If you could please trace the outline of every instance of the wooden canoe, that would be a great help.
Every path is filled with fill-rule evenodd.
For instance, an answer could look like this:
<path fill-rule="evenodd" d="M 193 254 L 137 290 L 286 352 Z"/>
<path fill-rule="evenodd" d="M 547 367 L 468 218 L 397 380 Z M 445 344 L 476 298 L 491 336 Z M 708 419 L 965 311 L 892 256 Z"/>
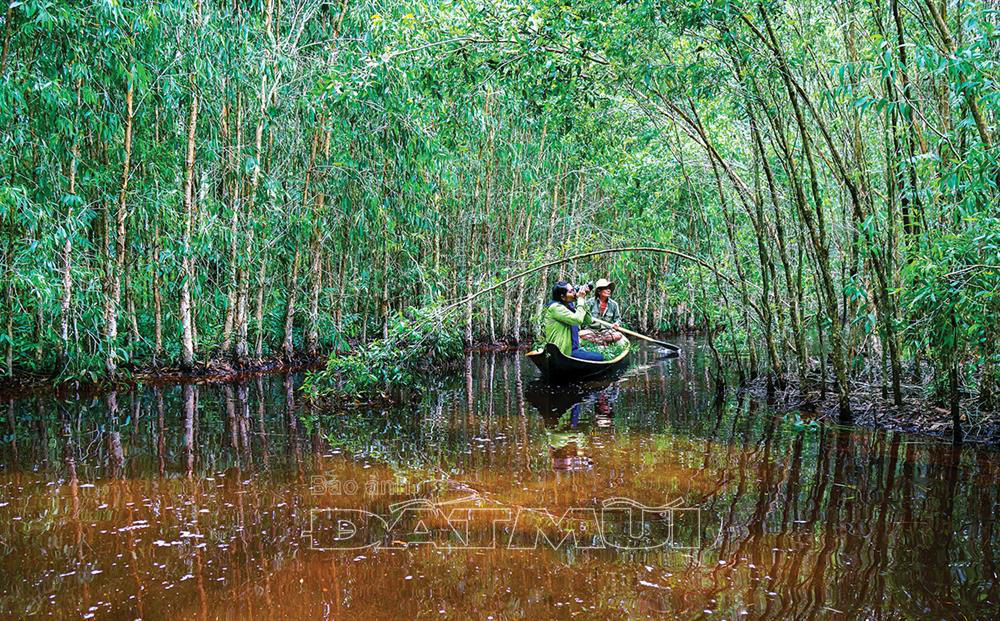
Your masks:
<path fill-rule="evenodd" d="M 549 343 L 543 348 L 529 352 L 525 355 L 533 362 L 547 380 L 554 383 L 558 383 L 593 378 L 627 366 L 632 347 L 631 343 L 615 358 L 602 361 L 590 361 L 565 356 L 555 344 Z"/>

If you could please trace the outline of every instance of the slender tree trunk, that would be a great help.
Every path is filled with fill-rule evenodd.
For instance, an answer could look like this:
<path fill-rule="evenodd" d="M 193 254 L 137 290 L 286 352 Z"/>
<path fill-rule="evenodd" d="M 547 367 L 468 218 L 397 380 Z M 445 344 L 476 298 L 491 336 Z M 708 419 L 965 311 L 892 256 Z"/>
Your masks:
<path fill-rule="evenodd" d="M 806 158 L 814 204 L 815 214 L 805 206 L 804 201 L 800 201 L 802 217 L 806 224 L 815 253 L 821 279 L 823 299 L 830 322 L 830 350 L 837 382 L 839 412 L 841 420 L 848 421 L 852 419 L 849 397 L 850 391 L 847 366 L 844 354 L 843 336 L 837 306 L 837 299 L 830 262 L 830 255 L 822 203 L 812 151 L 810 135 L 799 104 L 799 97 L 792 83 L 790 71 L 783 55 L 777 47 L 777 41 L 763 7 L 758 7 L 771 41 L 771 48 L 781 68 L 781 74 L 793 111 L 793 115 L 802 140 L 802 148 Z"/>
<path fill-rule="evenodd" d="M 231 158 L 230 168 L 231 172 L 231 205 L 232 213 L 230 223 L 229 274 L 227 285 L 227 302 L 222 344 L 221 348 L 224 353 L 230 352 L 232 347 L 232 337 L 236 322 L 236 305 L 238 274 L 239 218 L 241 210 L 241 176 L 237 171 L 237 163 L 241 161 L 243 147 L 242 142 L 242 126 L 243 116 L 242 95 L 238 92 L 236 97 L 235 110 L 236 121 L 234 134 L 235 138 L 235 152 Z"/>
<path fill-rule="evenodd" d="M 34 352 L 34 357 L 35 367 L 40 369 L 42 364 L 44 351 L 43 344 L 44 308 L 41 297 L 36 296 L 35 303 L 33 329 L 33 339 L 35 343 Z"/>
<path fill-rule="evenodd" d="M 234 324 L 235 336 L 234 362 L 241 363 L 247 359 L 250 350 L 249 343 L 249 306 L 250 266 L 248 265 L 252 250 L 253 242 L 253 232 L 249 225 L 246 233 L 245 252 L 242 261 L 238 270 L 235 320 Z"/>
<path fill-rule="evenodd" d="M 990 150 L 993 143 L 986 120 L 978 104 L 976 93 L 972 89 L 968 89 L 965 94 L 967 104 L 973 117 L 980 138 L 986 150 Z M 934 0 L 923 0 L 933 18 L 933 23 L 938 31 L 941 38 L 949 52 L 954 56 L 957 48 L 947 23 L 940 10 L 936 5 Z M 965 77 L 960 70 L 958 81 L 965 82 Z"/>
<path fill-rule="evenodd" d="M 652 296 L 652 272 L 647 269 L 646 274 L 645 285 L 643 293 L 643 306 L 642 319 L 641 321 L 644 331 L 649 331 L 650 327 L 649 316 L 650 318 L 650 304 Z"/>
<path fill-rule="evenodd" d="M 963 432 L 961 424 L 959 366 L 960 364 L 958 346 L 957 321 L 953 315 L 951 319 L 952 339 L 952 344 L 950 347 L 949 366 L 948 370 L 949 376 L 949 394 L 950 410 L 953 428 L 953 444 L 961 444 L 963 441 Z"/>
<path fill-rule="evenodd" d="M 767 229 L 767 223 L 763 210 L 763 199 L 756 191 L 752 198 L 753 210 L 747 209 L 748 214 L 755 231 L 761 282 L 760 304 L 764 330 L 765 344 L 771 368 L 767 378 L 768 393 L 773 392 L 774 381 L 781 382 L 784 374 L 784 369 L 776 347 L 774 333 L 774 319 L 770 304 L 770 295 L 772 265 L 771 258 L 765 243 L 769 236 Z M 760 142 L 757 132 L 756 124 L 751 116 L 751 133 L 754 134 L 755 142 Z"/>
<path fill-rule="evenodd" d="M 109 376 L 114 377 L 117 370 L 117 353 L 118 311 L 121 295 L 121 281 L 125 266 L 127 205 L 127 194 L 130 171 L 132 142 L 134 78 L 130 72 L 126 95 L 126 109 L 123 163 L 116 217 L 115 249 L 112 264 L 108 265 L 110 290 L 105 309 L 106 332 L 105 336 L 107 344 L 106 370 Z"/>
<path fill-rule="evenodd" d="M 238 282 L 235 324 L 236 338 L 234 354 L 235 362 L 240 363 L 247 359 L 249 352 L 249 318 L 248 305 L 250 272 L 248 262 L 253 255 L 254 229 L 250 221 L 255 217 L 255 207 L 260 181 L 263 158 L 263 134 L 269 96 L 267 91 L 268 73 L 266 66 L 269 62 L 265 61 L 265 67 L 261 72 L 258 97 L 258 114 L 254 137 L 254 159 L 247 199 L 247 209 L 245 213 L 245 240 L 244 261 L 238 263 L 239 267 L 237 277 Z M 272 0 L 267 0 L 265 7 L 265 33 L 269 36 L 273 36 L 272 25 L 274 5 Z"/>
<path fill-rule="evenodd" d="M 794 286 L 792 278 L 792 267 L 788 252 L 782 214 L 780 209 L 774 176 L 758 131 L 753 131 L 752 135 L 755 141 L 768 187 L 768 192 L 774 215 L 775 234 L 784 277 L 786 293 L 791 306 L 789 314 L 796 357 L 796 365 L 800 390 L 804 392 L 808 391 L 808 382 L 807 377 L 808 365 L 805 349 L 805 338 L 801 322 L 801 311 L 802 303 L 800 290 Z"/>
<path fill-rule="evenodd" d="M 182 268 L 179 312 L 182 326 L 181 361 L 182 368 L 189 369 L 194 366 L 194 343 L 191 298 L 191 281 L 194 276 L 191 257 L 192 233 L 194 215 L 193 208 L 193 201 L 195 157 L 195 141 L 199 99 L 194 74 L 191 77 L 192 97 L 188 114 L 186 151 L 182 251 Z"/>
<path fill-rule="evenodd" d="M 487 140 L 488 147 L 485 162 L 486 169 L 484 201 L 483 205 L 484 223 L 480 228 L 482 239 L 482 245 L 485 257 L 486 265 L 491 265 L 493 246 L 490 233 L 492 229 L 491 222 L 491 214 L 493 187 L 494 165 L 494 146 L 495 124 L 491 124 Z M 492 344 L 496 342 L 496 334 L 494 316 L 494 306 L 491 300 L 487 300 L 485 305 L 488 343 Z M 486 98 L 485 115 L 489 118 L 493 95 L 491 90 Z"/>
<path fill-rule="evenodd" d="M 669 255 L 663 255 L 661 262 L 659 274 L 655 279 L 655 288 L 658 288 L 660 293 L 658 301 L 654 309 L 654 313 L 652 330 L 655 332 L 661 331 L 666 318 L 664 314 L 667 308 L 667 290 L 661 279 L 665 279 L 668 267 L 669 260 Z"/>
<path fill-rule="evenodd" d="M 521 343 L 522 329 L 523 306 L 525 299 L 525 280 L 522 276 L 517 282 L 515 298 L 515 306 L 513 312 L 513 326 L 512 331 L 515 344 Z M 528 212 L 525 222 L 525 231 L 523 247 L 527 248 L 530 239 L 531 221 L 531 214 Z"/>
<path fill-rule="evenodd" d="M 389 259 L 388 242 L 383 244 L 382 279 L 382 287 L 380 305 L 379 311 L 380 315 L 382 339 L 388 339 L 388 328 L 390 311 L 389 308 Z"/>
<path fill-rule="evenodd" d="M 324 237 L 320 224 L 325 208 L 325 193 L 324 188 L 320 187 L 316 195 L 314 215 L 315 221 L 312 237 L 313 241 L 310 260 L 310 281 L 311 285 L 308 315 L 308 324 L 306 344 L 307 352 L 310 356 L 314 356 L 318 350 L 319 322 L 319 303 L 322 286 L 322 264 Z M 323 149 L 324 159 L 324 165 L 329 163 L 331 131 L 326 130 Z M 318 183 L 325 180 L 325 175 L 321 174 L 317 179 Z"/>
<path fill-rule="evenodd" d="M 73 222 L 73 209 L 76 199 L 76 182 L 79 153 L 79 137 L 74 136 L 71 151 L 71 156 L 68 185 L 68 193 L 72 201 L 67 209 L 66 222 L 66 238 L 64 242 L 62 256 L 63 261 L 62 270 L 62 292 L 60 316 L 60 340 L 58 356 L 60 364 L 64 365 L 68 364 L 68 353 L 70 348 L 69 337 L 69 324 L 72 301 L 73 287 L 72 263 L 73 255 L 73 237 L 75 229 Z M 76 86 L 76 110 L 79 111 L 81 104 L 81 97 L 82 79 L 78 79 Z M 8 22 L 11 14 L 9 8 L 7 15 Z M 0 70 L 0 78 L 4 74 Z"/>
<path fill-rule="evenodd" d="M 903 112 L 910 130 L 907 135 L 908 156 L 900 159 L 906 170 L 906 180 L 900 199 L 902 208 L 903 230 L 912 245 L 918 242 L 922 208 L 917 187 L 916 168 L 912 160 L 916 153 L 915 141 L 919 131 L 912 111 L 915 103 L 912 99 L 902 19 L 897 0 L 890 0 L 889 4 L 896 29 L 897 38 L 895 47 L 899 62 L 899 75 L 902 87 L 902 98 L 906 105 L 898 107 Z"/>
<path fill-rule="evenodd" d="M 319 334 L 319 304 L 322 287 L 322 264 L 321 260 L 323 255 L 321 233 L 317 230 L 310 260 L 310 295 L 308 313 L 306 348 L 308 355 L 313 356 L 318 352 Z"/>
<path fill-rule="evenodd" d="M 162 304 L 160 278 L 160 229 L 158 223 L 155 228 L 153 247 L 152 287 L 154 310 L 154 335 L 153 364 L 156 365 L 163 355 L 162 322 Z"/>
<path fill-rule="evenodd" d="M 557 163 L 557 172 L 553 189 L 553 195 L 548 226 L 548 232 L 545 250 L 550 251 L 554 245 L 556 225 L 556 218 L 559 199 L 559 191 L 561 182 L 562 170 L 562 162 Z M 537 319 L 541 318 L 550 291 L 553 283 L 547 282 L 548 278 L 548 269 L 542 275 L 542 285 L 535 315 Z M 540 326 L 535 326 L 536 329 Z"/>
<path fill-rule="evenodd" d="M 256 328 L 255 337 L 255 357 L 258 362 L 263 361 L 264 314 L 266 289 L 267 283 L 267 261 L 261 259 L 257 280 L 257 291 L 255 303 L 255 324 Z"/>
<path fill-rule="evenodd" d="M 3 36 L 2 51 L 0 51 L 0 81 L 5 75 L 8 57 L 10 37 L 13 29 L 13 10 L 15 6 L 13 2 L 8 2 L 8 6 L 5 14 L 4 23 L 4 31 Z"/>
<path fill-rule="evenodd" d="M 293 352 L 293 329 L 295 309 L 297 293 L 297 277 L 300 260 L 300 252 L 296 250 L 293 261 L 292 268 L 289 278 L 287 289 L 287 298 L 284 328 L 284 336 L 282 349 L 286 359 L 291 359 Z"/>
<path fill-rule="evenodd" d="M 980 408 L 986 412 L 993 412 L 996 407 L 996 383 L 994 358 L 997 350 L 998 336 L 998 327 L 996 322 L 987 323 L 985 337 L 981 349 L 982 363 L 979 393 L 979 400 Z M 997 308 L 993 313 L 994 318 L 1000 314 Z M 983 312 L 990 312 L 989 307 Z"/>
<path fill-rule="evenodd" d="M 343 333 L 343 321 L 342 317 L 343 305 L 346 295 L 346 285 L 345 281 L 346 275 L 346 265 L 348 252 L 349 234 L 347 225 L 345 223 L 343 239 L 340 250 L 338 277 L 336 287 L 338 295 L 337 296 L 335 318 L 335 323 L 338 333 Z"/>
<path fill-rule="evenodd" d="M 132 284 L 131 270 L 126 268 L 124 286 L 124 292 L 126 304 L 126 313 L 128 322 L 130 342 L 134 352 L 141 340 L 138 326 L 138 322 L 135 304 L 134 291 Z"/>
<path fill-rule="evenodd" d="M 6 339 L 5 368 L 6 374 L 9 378 L 13 376 L 13 320 L 14 312 L 13 305 L 7 305 L 5 312 L 6 317 L 5 326 Z M 12 285 L 8 284 L 7 291 L 7 300 L 14 300 L 14 290 Z"/>

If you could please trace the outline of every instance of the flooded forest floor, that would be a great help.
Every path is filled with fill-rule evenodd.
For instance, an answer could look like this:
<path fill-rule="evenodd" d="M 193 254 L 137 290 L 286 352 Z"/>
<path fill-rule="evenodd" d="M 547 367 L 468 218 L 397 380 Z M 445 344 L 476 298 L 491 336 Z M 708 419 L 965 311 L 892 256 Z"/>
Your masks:
<path fill-rule="evenodd" d="M 313 355 L 297 354 L 291 358 L 277 355 L 237 363 L 225 358 L 217 357 L 198 363 L 190 369 L 173 366 L 141 365 L 127 371 L 117 382 L 60 382 L 51 375 L 26 372 L 0 377 L 0 401 L 9 401 L 32 396 L 52 395 L 65 397 L 102 395 L 112 390 L 120 392 L 138 389 L 142 386 L 165 386 L 188 383 L 215 384 L 252 379 L 261 375 L 300 373 L 322 368 L 329 356 L 329 351 Z M 930 398 L 928 386 L 906 385 L 903 392 L 903 407 L 897 407 L 882 385 L 855 380 L 851 389 L 852 425 L 864 428 L 900 431 L 950 439 L 954 433 L 948 405 Z M 779 385 L 769 388 L 767 377 L 758 377 L 741 384 L 733 378 L 712 376 L 716 390 L 740 392 L 764 402 L 773 409 L 793 415 L 804 425 L 816 424 L 820 421 L 838 424 L 836 389 L 830 380 L 825 382 L 814 372 L 809 388 L 802 390 L 795 378 L 787 377 Z M 1000 447 L 1000 411 L 984 411 L 974 396 L 965 394 L 961 404 L 963 441 Z M 507 339 L 497 342 L 478 342 L 466 349 L 466 354 L 507 353 L 521 352 L 530 348 L 530 344 Z M 699 335 L 656 334 L 656 338 L 680 338 L 699 341 Z"/>
<path fill-rule="evenodd" d="M 852 382 L 850 397 L 852 419 L 847 424 L 839 419 L 837 387 L 831 380 L 824 387 L 819 375 L 814 375 L 809 387 L 803 390 L 797 380 L 787 378 L 779 385 L 762 376 L 747 382 L 737 390 L 765 403 L 774 410 L 794 415 L 803 424 L 815 424 L 821 421 L 833 424 L 846 424 L 859 427 L 920 434 L 949 440 L 953 438 L 952 415 L 948 405 L 929 396 L 930 386 L 906 385 L 902 392 L 902 405 L 897 407 L 884 385 L 859 381 Z M 975 395 L 965 394 L 960 403 L 961 441 L 994 446 L 1000 445 L 1000 412 L 984 410 Z"/>
<path fill-rule="evenodd" d="M 521 355 L 490 352 L 469 354 L 459 370 L 413 401 L 383 408 L 322 409 L 300 399 L 301 374 L 259 374 L 217 383 L 152 384 L 93 397 L 40 395 L 0 402 L 0 617 L 93 618 L 487 618 L 968 618 L 992 618 L 1000 602 L 1000 530 L 994 527 L 1000 504 L 1000 453 L 984 446 L 959 446 L 912 434 L 827 425 L 803 419 L 736 389 L 717 394 L 702 343 L 688 338 L 681 358 L 662 360 L 649 347 L 638 347 L 631 367 L 617 376 L 552 388 Z M 587 514 L 624 507 L 643 519 L 650 546 L 628 546 L 629 523 L 612 523 L 592 538 Z M 545 526 L 544 515 L 568 516 L 573 529 Z M 341 530 L 344 519 L 358 528 Z"/>

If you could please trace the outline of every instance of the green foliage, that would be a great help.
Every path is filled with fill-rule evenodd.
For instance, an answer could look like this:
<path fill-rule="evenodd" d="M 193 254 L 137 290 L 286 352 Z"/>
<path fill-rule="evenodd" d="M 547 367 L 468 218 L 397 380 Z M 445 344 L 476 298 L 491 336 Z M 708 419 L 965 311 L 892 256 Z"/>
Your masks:
<path fill-rule="evenodd" d="M 863 373 L 897 340 L 899 363 L 930 359 L 936 379 L 956 360 L 966 381 L 986 388 L 995 368 L 1000 86 L 995 8 L 980 0 L 944 4 L 941 19 L 902 3 L 750 2 L 739 0 L 627 3 L 608 0 L 507 2 L 158 2 L 15 2 L 1 20 L 9 44 L 0 75 L 0 358 L 5 372 L 43 372 L 68 378 L 100 378 L 112 353 L 122 365 L 177 364 L 181 351 L 180 290 L 191 288 L 195 359 L 239 359 L 324 351 L 372 340 L 406 308 L 451 299 L 559 255 L 629 244 L 673 247 L 705 262 L 634 252 L 579 261 L 534 274 L 501 295 L 480 298 L 463 337 L 496 341 L 534 336 L 536 313 L 554 279 L 612 278 L 627 323 L 641 331 L 724 327 L 714 344 L 729 357 L 755 352 L 758 370 L 813 372 L 819 359 L 850 360 L 850 373 Z M 190 234 L 183 214 L 190 110 L 197 95 L 199 113 L 194 134 Z M 128 85 L 135 93 L 130 170 L 123 176 Z M 410 368 L 376 347 L 349 375 L 363 377 L 369 360 Z M 110 337 L 108 306 L 119 330 Z"/>
<path fill-rule="evenodd" d="M 604 345 L 581 339 L 581 348 L 587 351 L 603 354 L 605 360 L 610 360 L 620 355 L 630 345 L 623 339 L 617 342 Z"/>
<path fill-rule="evenodd" d="M 304 393 L 311 398 L 329 397 L 373 399 L 390 397 L 402 389 L 414 389 L 425 385 L 439 373 L 462 356 L 463 348 L 461 336 L 457 321 L 440 318 L 440 308 L 411 308 L 392 319 L 386 337 L 364 344 L 349 352 L 332 354 L 323 370 L 308 374 L 303 386 Z"/>

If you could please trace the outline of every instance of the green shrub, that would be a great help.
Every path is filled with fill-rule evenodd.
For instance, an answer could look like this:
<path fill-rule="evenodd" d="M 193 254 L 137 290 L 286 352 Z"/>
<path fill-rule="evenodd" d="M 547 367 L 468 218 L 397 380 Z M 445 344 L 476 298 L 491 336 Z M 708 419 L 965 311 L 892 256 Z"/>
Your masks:
<path fill-rule="evenodd" d="M 391 319 L 387 337 L 361 345 L 348 352 L 332 353 L 323 371 L 308 373 L 302 389 L 308 398 L 339 396 L 365 400 L 388 397 L 405 387 L 423 387 L 435 375 L 434 371 L 445 368 L 464 354 L 460 329 L 456 320 L 441 316 L 436 307 L 424 308 L 411 308 Z"/>

